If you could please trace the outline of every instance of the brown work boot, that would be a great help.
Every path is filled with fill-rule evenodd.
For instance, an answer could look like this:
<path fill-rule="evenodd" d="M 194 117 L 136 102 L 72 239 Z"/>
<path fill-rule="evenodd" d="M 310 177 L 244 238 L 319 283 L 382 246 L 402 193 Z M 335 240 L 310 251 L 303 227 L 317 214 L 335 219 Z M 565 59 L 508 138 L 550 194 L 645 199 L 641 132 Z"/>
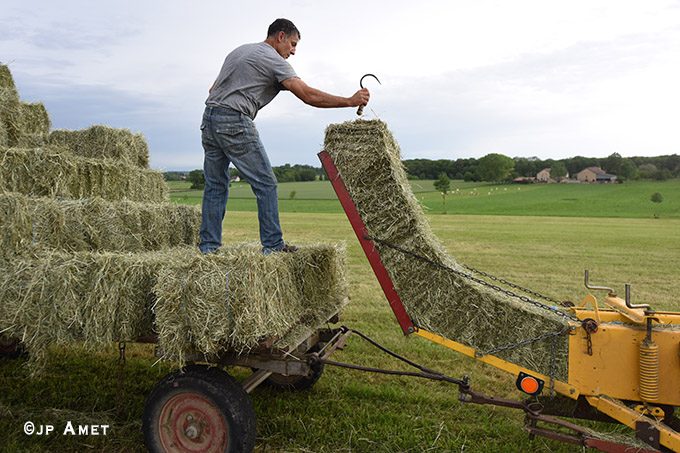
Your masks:
<path fill-rule="evenodd" d="M 281 251 L 284 252 L 290 253 L 295 252 L 298 250 L 298 247 L 292 245 L 286 244 L 285 244 Z"/>

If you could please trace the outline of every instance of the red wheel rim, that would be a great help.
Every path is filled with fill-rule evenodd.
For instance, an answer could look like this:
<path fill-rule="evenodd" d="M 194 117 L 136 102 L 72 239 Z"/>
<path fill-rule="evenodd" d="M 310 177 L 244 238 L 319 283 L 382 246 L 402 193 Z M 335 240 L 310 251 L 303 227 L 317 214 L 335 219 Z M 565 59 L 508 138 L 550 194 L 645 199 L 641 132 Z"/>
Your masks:
<path fill-rule="evenodd" d="M 225 452 L 228 442 L 228 429 L 221 411 L 209 400 L 195 393 L 181 393 L 172 397 L 163 407 L 160 415 L 159 432 L 160 441 L 166 451 L 171 452 L 199 452 L 204 453 Z"/>

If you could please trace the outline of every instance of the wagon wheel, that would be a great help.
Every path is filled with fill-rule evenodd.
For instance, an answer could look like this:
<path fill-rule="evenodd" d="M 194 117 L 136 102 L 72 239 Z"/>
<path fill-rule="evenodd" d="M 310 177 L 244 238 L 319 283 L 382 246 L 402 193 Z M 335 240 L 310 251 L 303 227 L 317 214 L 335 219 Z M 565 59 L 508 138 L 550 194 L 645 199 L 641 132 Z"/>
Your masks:
<path fill-rule="evenodd" d="M 12 359 L 20 357 L 25 351 L 21 344 L 19 339 L 9 337 L 4 335 L 0 335 L 0 357 L 3 357 Z"/>
<path fill-rule="evenodd" d="M 178 453 L 201 452 L 208 453 L 225 452 L 232 453 L 251 452 L 254 448 L 256 432 L 256 418 L 252 403 L 247 394 L 238 382 L 225 372 L 214 367 L 202 366 L 191 366 L 169 374 L 159 382 L 149 395 L 144 408 L 142 426 L 146 448 L 151 452 L 167 452 Z"/>
<path fill-rule="evenodd" d="M 273 388 L 289 391 L 298 391 L 310 389 L 320 379 L 324 369 L 324 363 L 316 363 L 311 366 L 311 376 L 289 375 L 285 375 L 277 373 L 271 374 L 264 383 L 266 385 Z M 317 342 L 308 352 L 318 352 L 322 349 L 323 345 Z"/>

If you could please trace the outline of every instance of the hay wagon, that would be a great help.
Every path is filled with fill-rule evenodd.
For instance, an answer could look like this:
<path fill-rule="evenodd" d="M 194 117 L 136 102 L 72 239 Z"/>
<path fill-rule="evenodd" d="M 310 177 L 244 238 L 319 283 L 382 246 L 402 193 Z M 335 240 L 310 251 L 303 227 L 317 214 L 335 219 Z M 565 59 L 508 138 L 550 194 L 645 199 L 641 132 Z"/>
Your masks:
<path fill-rule="evenodd" d="M 16 313 L 16 324 L 0 334 L 0 356 L 17 357 L 26 349 L 30 359 L 38 362 L 48 347 L 60 338 L 63 344 L 76 343 L 94 347 L 119 342 L 121 365 L 125 359 L 125 342 L 153 343 L 159 359 L 178 364 L 178 369 L 160 380 L 148 395 L 143 414 L 144 445 L 152 452 L 248 452 L 254 448 L 256 431 L 255 413 L 248 394 L 260 384 L 291 390 L 309 389 L 319 380 L 324 368 L 322 361 L 342 345 L 343 331 L 329 327 L 338 322 L 340 312 L 347 304 L 344 269 L 344 245 L 304 245 L 294 254 L 274 254 L 266 257 L 258 244 L 227 244 L 214 254 L 202 255 L 195 247 L 175 248 L 144 254 L 78 252 L 69 254 L 58 253 L 40 260 L 33 256 L 16 258 L 12 263 L 17 270 L 6 273 L 7 279 L 0 289 L 0 298 L 6 302 L 3 307 Z M 224 367 L 243 367 L 255 371 L 241 383 L 224 371 Z M 9 305 L 13 301 L 23 304 L 23 312 Z M 57 321 L 48 323 L 58 313 Z"/>
<path fill-rule="evenodd" d="M 211 356 L 201 354 L 187 355 L 187 365 L 165 376 L 148 395 L 143 414 L 143 428 L 145 444 L 150 452 L 249 452 L 254 448 L 256 432 L 256 416 L 248 394 L 261 384 L 288 391 L 306 390 L 312 387 L 320 378 L 324 369 L 323 361 L 343 344 L 343 329 L 299 324 L 281 339 L 272 338 L 261 341 L 259 347 L 253 348 L 246 353 L 229 348 Z M 238 382 L 222 368 L 236 366 L 252 369 L 253 373 L 242 382 Z M 323 324 L 336 324 L 339 320 L 339 311 L 349 300 L 345 299 L 342 305 Z M 139 340 L 146 342 L 156 342 L 154 335 Z"/>

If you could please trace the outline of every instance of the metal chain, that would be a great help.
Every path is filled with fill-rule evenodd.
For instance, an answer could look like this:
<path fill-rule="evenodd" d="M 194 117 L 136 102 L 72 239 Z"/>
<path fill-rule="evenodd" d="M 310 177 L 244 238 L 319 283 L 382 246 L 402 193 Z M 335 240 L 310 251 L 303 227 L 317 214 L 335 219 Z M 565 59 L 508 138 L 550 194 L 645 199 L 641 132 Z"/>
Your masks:
<path fill-rule="evenodd" d="M 428 258 L 405 249 L 378 238 L 368 235 L 363 238 L 376 242 L 403 253 L 459 276 L 472 281 L 496 291 L 503 293 L 508 296 L 517 299 L 534 306 L 551 312 L 581 325 L 582 321 L 575 315 L 569 314 L 555 307 L 547 305 L 529 298 L 525 296 L 517 294 L 512 291 L 505 289 L 481 279 L 472 276 L 463 272 L 434 261 Z M 504 282 L 504 280 L 495 278 L 498 282 Z M 523 288 L 513 284 L 516 289 Z M 476 271 L 482 275 L 487 274 Z"/>
<path fill-rule="evenodd" d="M 485 355 L 494 354 L 498 352 L 504 351 L 536 342 L 545 339 L 562 335 L 568 333 L 570 329 L 568 327 L 562 330 L 551 332 L 545 333 L 533 338 L 525 339 L 515 343 L 510 343 L 506 345 L 486 351 L 482 352 L 476 352 L 475 356 L 479 358 Z"/>
<path fill-rule="evenodd" d="M 543 295 L 539 293 L 511 282 L 499 277 L 497 277 L 488 273 L 471 267 L 465 264 L 461 264 L 461 266 L 470 271 L 476 273 L 492 280 L 516 289 L 536 297 L 546 300 L 555 304 L 563 305 L 563 303 L 552 298 L 548 296 Z"/>

